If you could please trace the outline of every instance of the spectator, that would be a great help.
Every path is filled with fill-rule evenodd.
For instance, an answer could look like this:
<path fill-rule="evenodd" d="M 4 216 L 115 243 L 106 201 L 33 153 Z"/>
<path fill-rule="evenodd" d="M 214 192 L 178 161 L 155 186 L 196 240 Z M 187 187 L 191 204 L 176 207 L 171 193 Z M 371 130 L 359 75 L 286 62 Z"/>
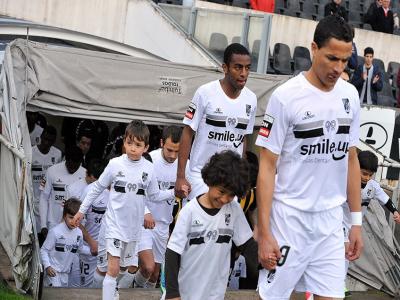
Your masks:
<path fill-rule="evenodd" d="M 250 0 L 250 5 L 251 9 L 265 12 L 269 13 L 273 13 L 274 12 L 275 4 L 275 0 Z"/>
<path fill-rule="evenodd" d="M 354 40 L 355 34 L 355 30 L 353 26 L 352 29 L 353 40 L 352 45 L 352 54 L 348 62 L 348 68 L 354 70 L 357 68 L 358 62 L 358 55 L 356 46 Z"/>
<path fill-rule="evenodd" d="M 378 0 L 374 2 L 373 2 L 368 9 L 366 14 L 365 15 L 364 19 L 364 23 L 367 23 L 371 25 L 372 26 L 371 22 L 372 16 L 373 16 L 377 13 L 375 12 L 380 8 L 382 4 L 382 0 Z"/>
<path fill-rule="evenodd" d="M 382 0 L 382 6 L 374 10 L 374 14 L 371 15 L 370 22 L 371 26 L 374 31 L 393 34 L 394 26 L 394 17 L 392 9 L 391 11 L 389 6 L 390 4 L 390 0 Z"/>
<path fill-rule="evenodd" d="M 382 73 L 378 66 L 373 64 L 374 51 L 371 47 L 367 47 L 364 51 L 364 64 L 357 67 L 355 71 L 351 82 L 357 89 L 359 93 L 360 97 L 360 102 L 367 104 L 377 104 L 377 92 L 382 90 L 383 86 Z"/>
<path fill-rule="evenodd" d="M 329 15 L 337 15 L 341 17 L 347 22 L 348 20 L 348 14 L 345 8 L 342 6 L 341 5 L 342 0 L 332 0 L 331 2 L 326 4 L 324 10 L 325 11 L 324 14 L 325 17 Z"/>
<path fill-rule="evenodd" d="M 398 89 L 397 94 L 397 107 L 400 108 L 400 67 L 397 75 L 397 85 Z"/>

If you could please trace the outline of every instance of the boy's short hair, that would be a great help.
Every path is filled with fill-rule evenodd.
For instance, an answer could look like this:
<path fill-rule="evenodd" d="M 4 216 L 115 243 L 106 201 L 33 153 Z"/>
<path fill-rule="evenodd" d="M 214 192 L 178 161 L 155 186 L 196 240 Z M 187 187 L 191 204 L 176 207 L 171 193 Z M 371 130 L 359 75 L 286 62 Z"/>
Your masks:
<path fill-rule="evenodd" d="M 78 131 L 77 137 L 76 140 L 78 142 L 80 141 L 82 137 L 84 137 L 88 138 L 92 140 L 93 138 L 93 134 L 92 130 L 84 128 L 84 129 Z"/>
<path fill-rule="evenodd" d="M 95 158 L 91 160 L 90 161 L 87 167 L 87 174 L 96 178 L 97 180 L 103 172 L 105 168 L 105 165 L 102 160 Z"/>
<path fill-rule="evenodd" d="M 340 41 L 348 42 L 352 42 L 353 38 L 352 30 L 350 25 L 341 17 L 336 15 L 330 15 L 320 20 L 316 27 L 313 40 L 319 48 L 323 47 L 328 43 L 331 38 L 334 38 Z"/>
<path fill-rule="evenodd" d="M 134 120 L 130 122 L 126 128 L 125 132 L 124 139 L 130 138 L 132 140 L 135 138 L 140 141 L 143 141 L 145 144 L 145 146 L 149 145 L 149 140 L 150 132 L 148 126 L 142 121 L 138 120 Z"/>
<path fill-rule="evenodd" d="M 240 198 L 244 196 L 248 190 L 250 181 L 249 178 L 249 171 L 248 162 L 235 152 L 228 150 L 213 155 L 203 168 L 201 172 L 204 182 L 209 186 L 222 186 L 235 195 Z"/>
<path fill-rule="evenodd" d="M 57 131 L 55 127 L 51 125 L 47 125 L 43 130 L 42 134 L 45 135 L 43 134 L 47 134 L 53 136 L 57 137 L 55 136 L 57 136 Z"/>
<path fill-rule="evenodd" d="M 67 214 L 69 214 L 74 216 L 79 210 L 81 203 L 77 198 L 72 197 L 70 198 L 64 202 L 63 215 L 64 218 Z"/>
<path fill-rule="evenodd" d="M 247 48 L 242 45 L 238 43 L 232 43 L 224 50 L 224 54 L 223 61 L 228 66 L 232 58 L 233 54 L 243 55 L 247 55 L 250 56 L 250 54 Z"/>
<path fill-rule="evenodd" d="M 366 54 L 372 54 L 370 55 L 374 56 L 374 51 L 372 47 L 366 47 L 364 50 L 364 56 L 368 55 Z"/>
<path fill-rule="evenodd" d="M 182 128 L 174 125 L 170 125 L 172 126 L 167 126 L 163 128 L 162 135 L 162 140 L 164 144 L 169 137 L 174 144 L 179 143 L 180 141 L 182 130 Z"/>
<path fill-rule="evenodd" d="M 377 172 L 378 164 L 378 158 L 373 152 L 366 150 L 368 151 L 363 151 L 359 152 L 358 157 L 359 162 L 361 170 L 362 169 L 367 170 L 372 172 L 375 173 Z"/>
<path fill-rule="evenodd" d="M 75 145 L 70 145 L 70 146 L 66 148 L 65 155 L 65 160 L 68 161 L 79 162 L 80 164 L 83 160 L 83 154 L 81 149 Z"/>

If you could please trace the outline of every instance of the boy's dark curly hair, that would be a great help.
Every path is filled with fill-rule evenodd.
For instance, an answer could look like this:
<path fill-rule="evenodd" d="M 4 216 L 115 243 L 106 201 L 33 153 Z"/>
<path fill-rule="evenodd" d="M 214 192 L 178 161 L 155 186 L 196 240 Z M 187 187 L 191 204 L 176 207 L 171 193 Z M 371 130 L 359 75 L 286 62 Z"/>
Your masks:
<path fill-rule="evenodd" d="M 221 186 L 231 192 L 239 198 L 244 197 L 250 186 L 249 169 L 248 162 L 233 151 L 228 150 L 213 155 L 203 168 L 201 172 L 204 182 L 209 186 Z"/>

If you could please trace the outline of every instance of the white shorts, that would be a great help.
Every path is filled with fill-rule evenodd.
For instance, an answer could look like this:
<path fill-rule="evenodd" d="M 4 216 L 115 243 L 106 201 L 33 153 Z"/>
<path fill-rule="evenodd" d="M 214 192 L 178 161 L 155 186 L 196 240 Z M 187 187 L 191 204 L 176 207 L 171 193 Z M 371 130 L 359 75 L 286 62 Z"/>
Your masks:
<path fill-rule="evenodd" d="M 281 249 L 282 256 L 275 271 L 261 270 L 258 283 L 259 296 L 263 299 L 289 299 L 293 290 L 301 292 L 307 291 L 319 296 L 338 298 L 344 298 L 344 286 L 345 260 L 344 241 L 342 227 L 342 210 L 340 206 L 327 211 L 317 212 L 303 212 L 274 200 L 271 212 L 271 231 Z"/>
<path fill-rule="evenodd" d="M 87 288 L 91 287 L 94 279 L 94 273 L 96 269 L 97 263 L 97 259 L 95 256 L 85 255 L 80 255 L 80 281 L 81 287 L 83 287 Z"/>
<path fill-rule="evenodd" d="M 81 286 L 80 273 L 80 263 L 79 254 L 75 254 L 73 260 L 72 264 L 71 271 L 69 274 L 69 279 L 68 286 L 70 287 L 74 287 L 76 288 Z"/>
<path fill-rule="evenodd" d="M 344 242 L 349 242 L 349 234 L 351 227 L 351 214 L 347 201 L 342 204 L 343 214 L 343 226 Z"/>
<path fill-rule="evenodd" d="M 69 273 L 63 272 L 56 272 L 56 276 L 52 277 L 48 276 L 47 273 L 45 274 L 44 281 L 44 286 L 47 287 L 68 287 L 68 285 Z"/>
<path fill-rule="evenodd" d="M 146 250 L 153 250 L 154 262 L 161 264 L 165 261 L 165 255 L 169 234 L 169 225 L 162 223 L 156 223 L 155 229 L 142 229 L 141 239 L 138 244 L 138 252 Z"/>
<path fill-rule="evenodd" d="M 191 191 L 189 195 L 188 194 L 188 199 L 193 199 L 207 192 L 209 188 L 208 187 L 204 182 L 202 178 L 200 173 L 200 178 L 197 174 L 193 176 L 192 174 L 188 172 L 186 175 L 186 178 L 191 185 Z"/>
<path fill-rule="evenodd" d="M 124 242 L 117 239 L 107 238 L 108 239 L 99 238 L 98 245 L 97 268 L 102 272 L 106 272 L 108 263 L 107 255 L 108 253 L 113 256 L 120 258 L 120 267 L 127 267 L 133 265 L 136 245 L 137 244 L 135 241 L 129 242 Z"/>

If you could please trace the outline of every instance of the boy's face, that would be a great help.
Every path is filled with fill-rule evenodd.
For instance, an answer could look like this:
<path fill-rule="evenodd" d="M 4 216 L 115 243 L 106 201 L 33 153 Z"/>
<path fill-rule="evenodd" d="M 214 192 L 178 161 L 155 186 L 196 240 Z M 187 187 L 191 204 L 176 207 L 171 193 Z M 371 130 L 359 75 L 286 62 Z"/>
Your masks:
<path fill-rule="evenodd" d="M 210 207 L 219 209 L 220 208 L 224 205 L 229 203 L 233 200 L 235 195 L 224 187 L 220 186 L 210 186 L 209 188 L 208 195 L 208 199 Z"/>
<path fill-rule="evenodd" d="M 361 169 L 361 182 L 363 185 L 367 184 L 367 183 L 372 177 L 374 173 L 372 171 L 364 169 Z"/>
<path fill-rule="evenodd" d="M 146 146 L 144 141 L 140 141 L 135 137 L 125 137 L 123 146 L 124 144 L 125 151 L 129 159 L 134 160 L 139 160 L 142 156 L 142 154 L 146 152 L 148 148 L 147 144 Z"/>
<path fill-rule="evenodd" d="M 79 141 L 78 140 L 77 146 L 81 149 L 83 154 L 85 155 L 89 152 L 91 145 L 92 139 L 84 136 L 83 135 Z"/>
<path fill-rule="evenodd" d="M 69 229 L 73 229 L 76 228 L 76 227 L 73 221 L 74 215 L 68 214 L 67 214 L 63 216 L 63 218 L 66 224 Z"/>

